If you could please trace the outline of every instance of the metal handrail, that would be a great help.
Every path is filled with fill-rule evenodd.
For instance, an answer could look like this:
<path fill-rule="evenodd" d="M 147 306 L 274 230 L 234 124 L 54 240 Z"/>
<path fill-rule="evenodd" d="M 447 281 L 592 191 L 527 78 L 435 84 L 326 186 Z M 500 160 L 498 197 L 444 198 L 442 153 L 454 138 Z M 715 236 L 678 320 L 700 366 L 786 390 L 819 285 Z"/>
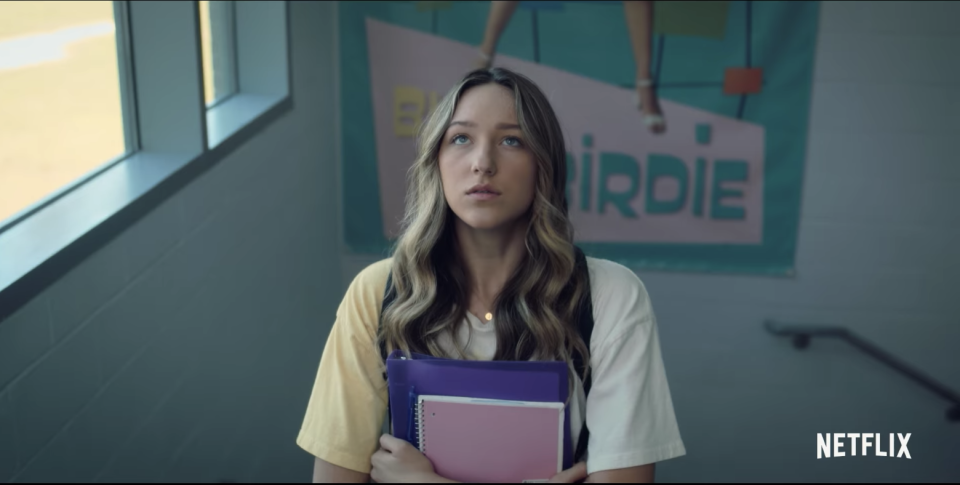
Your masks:
<path fill-rule="evenodd" d="M 778 336 L 792 337 L 793 346 L 801 351 L 809 346 L 811 337 L 828 337 L 841 339 L 908 377 L 922 386 L 954 404 L 946 411 L 946 420 L 954 422 L 960 421 L 960 394 L 954 391 L 879 347 L 844 327 L 836 326 L 796 325 L 784 325 L 771 320 L 764 321 L 764 327 L 771 333 Z"/>

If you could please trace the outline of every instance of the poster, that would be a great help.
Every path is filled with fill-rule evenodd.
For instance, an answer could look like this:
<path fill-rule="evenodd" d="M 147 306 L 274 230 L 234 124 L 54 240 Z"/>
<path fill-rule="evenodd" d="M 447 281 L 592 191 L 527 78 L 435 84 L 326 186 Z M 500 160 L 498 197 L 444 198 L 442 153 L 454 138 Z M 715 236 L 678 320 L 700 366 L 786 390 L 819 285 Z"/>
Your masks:
<path fill-rule="evenodd" d="M 819 2 L 652 2 L 651 25 L 641 32 L 650 42 L 646 57 L 638 57 L 624 2 L 519 2 L 498 42 L 492 64 L 528 75 L 548 95 L 564 130 L 567 145 L 569 214 L 576 230 L 576 243 L 592 256 L 614 260 L 633 268 L 681 271 L 793 275 Z M 340 2 L 339 33 L 344 239 L 353 253 L 387 254 L 403 213 L 406 171 L 415 157 L 415 128 L 454 84 L 477 63 L 492 2 Z M 649 61 L 649 83 L 637 83 L 637 65 Z M 638 106 L 638 98 L 651 92 L 646 84 L 653 84 L 656 102 Z"/>

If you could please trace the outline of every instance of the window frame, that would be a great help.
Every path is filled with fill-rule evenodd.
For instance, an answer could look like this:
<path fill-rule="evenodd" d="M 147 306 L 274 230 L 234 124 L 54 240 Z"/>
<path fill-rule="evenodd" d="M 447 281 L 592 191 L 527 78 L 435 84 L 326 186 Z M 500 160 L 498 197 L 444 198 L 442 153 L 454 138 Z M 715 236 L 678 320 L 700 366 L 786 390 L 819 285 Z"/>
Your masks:
<path fill-rule="evenodd" d="M 214 74 L 213 83 L 214 99 L 207 105 L 208 109 L 214 108 L 226 101 L 238 92 L 237 49 L 236 22 L 236 0 L 210 0 L 208 14 L 210 22 L 212 69 Z M 216 76 L 219 72 L 227 75 Z"/>
<path fill-rule="evenodd" d="M 113 0 L 117 49 L 118 71 L 120 77 L 121 99 L 125 144 L 126 149 L 124 156 L 137 152 L 140 148 L 139 130 L 135 96 L 134 75 L 132 57 L 132 46 L 130 32 L 130 15 L 129 2 Z"/>
<path fill-rule="evenodd" d="M 290 26 L 290 2 L 268 0 L 233 2 L 234 65 L 236 70 L 236 92 L 208 108 L 204 100 L 198 0 L 162 2 L 138 2 L 114 1 L 122 101 L 127 152 L 11 217 L 0 230 L 0 323 L 122 232 L 293 108 Z M 195 35 L 181 35 L 191 29 Z"/>

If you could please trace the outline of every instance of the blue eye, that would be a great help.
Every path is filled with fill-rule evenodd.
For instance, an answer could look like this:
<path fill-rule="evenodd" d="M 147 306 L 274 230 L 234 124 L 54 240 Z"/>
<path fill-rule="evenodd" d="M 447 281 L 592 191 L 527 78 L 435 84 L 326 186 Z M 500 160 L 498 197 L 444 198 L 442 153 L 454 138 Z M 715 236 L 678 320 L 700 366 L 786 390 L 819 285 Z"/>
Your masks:
<path fill-rule="evenodd" d="M 518 147 L 522 146 L 522 143 L 519 138 L 515 137 L 509 137 L 504 140 L 505 144 L 506 143 L 510 146 Z"/>
<path fill-rule="evenodd" d="M 466 140 L 466 136 L 461 134 L 457 134 L 459 135 L 455 135 L 451 140 L 451 143 L 454 144 L 463 144 L 458 142 L 459 139 L 463 139 L 465 144 Z"/>

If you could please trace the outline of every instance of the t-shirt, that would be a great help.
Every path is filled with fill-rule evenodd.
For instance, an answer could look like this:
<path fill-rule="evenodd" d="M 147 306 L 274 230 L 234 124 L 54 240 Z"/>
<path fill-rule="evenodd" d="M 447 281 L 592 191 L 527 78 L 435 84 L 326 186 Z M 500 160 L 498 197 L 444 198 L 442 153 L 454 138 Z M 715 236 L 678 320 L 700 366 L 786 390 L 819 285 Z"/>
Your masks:
<path fill-rule="evenodd" d="M 685 451 L 678 428 L 661 354 L 656 321 L 646 289 L 634 272 L 614 262 L 587 257 L 595 322 L 590 345 L 590 360 L 593 383 L 587 400 L 579 378 L 575 378 L 574 397 L 570 403 L 572 443 L 576 444 L 583 424 L 584 408 L 590 431 L 587 454 L 587 473 L 644 465 L 684 455 Z M 327 462 L 363 473 L 369 473 L 371 456 L 377 451 L 387 408 L 387 389 L 383 374 L 382 359 L 376 339 L 383 296 L 392 261 L 385 259 L 369 266 L 358 274 L 346 292 L 322 355 L 316 380 L 297 442 L 304 450 Z M 496 349 L 496 338 L 493 325 L 483 323 L 467 311 L 469 331 L 464 324 L 458 337 L 466 346 L 468 357 L 479 360 L 492 360 Z M 448 335 L 442 346 L 450 348 L 453 336 Z"/>

